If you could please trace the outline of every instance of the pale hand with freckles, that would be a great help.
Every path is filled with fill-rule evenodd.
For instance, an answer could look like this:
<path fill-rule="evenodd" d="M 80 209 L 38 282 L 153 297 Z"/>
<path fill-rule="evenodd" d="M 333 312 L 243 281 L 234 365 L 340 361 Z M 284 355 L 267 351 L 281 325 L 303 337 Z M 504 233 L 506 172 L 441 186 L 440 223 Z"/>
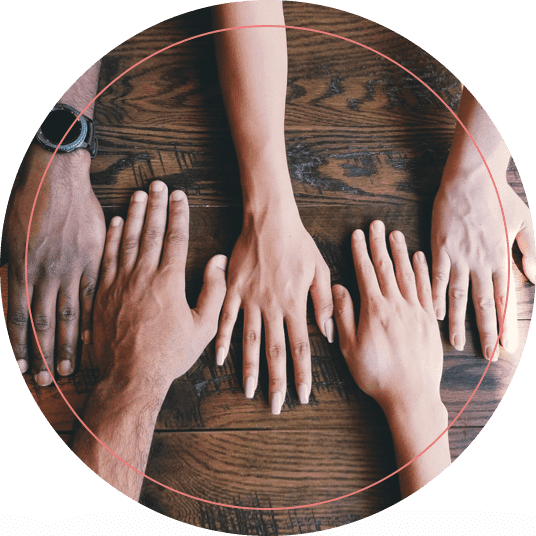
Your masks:
<path fill-rule="evenodd" d="M 352 300 L 347 290 L 339 284 L 333 287 L 335 314 L 341 349 L 353 377 L 360 388 L 376 400 L 386 415 L 392 433 L 398 467 L 402 467 L 426 449 L 447 428 L 447 413 L 439 392 L 443 361 L 443 353 L 437 322 L 434 315 L 427 264 L 423 252 L 416 252 L 411 266 L 403 234 L 397 231 L 391 234 L 390 241 L 394 264 L 390 261 L 385 242 L 385 229 L 382 222 L 376 221 L 371 224 L 370 234 L 371 260 L 368 255 L 365 237 L 361 230 L 356 230 L 352 237 L 352 250 L 361 302 L 358 326 L 356 326 Z M 407 496 L 441 472 L 450 462 L 448 438 L 445 433 L 438 442 L 402 471 L 399 476 L 402 495 Z"/>

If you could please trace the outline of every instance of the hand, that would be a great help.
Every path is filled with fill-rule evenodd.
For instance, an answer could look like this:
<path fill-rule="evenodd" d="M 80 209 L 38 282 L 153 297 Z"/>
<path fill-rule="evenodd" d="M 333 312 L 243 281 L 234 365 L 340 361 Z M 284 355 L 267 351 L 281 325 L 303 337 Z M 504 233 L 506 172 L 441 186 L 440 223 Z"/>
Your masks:
<path fill-rule="evenodd" d="M 471 173 L 465 173 L 449 159 L 434 205 L 432 219 L 433 289 L 434 308 L 438 319 L 444 319 L 446 309 L 445 296 L 449 285 L 449 328 L 451 344 L 458 350 L 463 350 L 465 342 L 465 316 L 470 280 L 482 350 L 486 359 L 497 360 L 499 351 L 494 352 L 498 336 L 497 319 L 501 323 L 505 308 L 508 276 L 508 254 L 505 229 L 496 191 L 483 164 Z M 516 239 L 523 254 L 523 271 L 532 283 L 536 282 L 536 251 L 533 231 L 529 209 L 506 182 L 503 167 L 492 171 L 499 193 L 508 231 L 508 240 L 510 248 Z M 517 311 L 515 281 L 511 270 L 506 315 L 501 336 L 501 343 L 508 352 L 514 351 L 518 344 Z"/>
<path fill-rule="evenodd" d="M 390 241 L 395 269 L 386 249 L 384 224 L 376 220 L 370 227 L 370 242 L 372 262 L 369 257 L 363 232 L 357 229 L 352 236 L 352 251 L 361 301 L 359 323 L 356 331 L 353 303 L 347 290 L 339 285 L 334 285 L 335 317 L 342 351 L 352 375 L 360 388 L 375 399 L 385 413 L 391 431 L 398 466 L 401 491 L 403 498 L 413 492 L 441 472 L 450 462 L 448 435 L 444 432 L 447 426 L 447 411 L 440 398 L 440 382 L 442 373 L 443 353 L 437 322 L 434 316 L 427 264 L 423 252 L 414 254 L 412 270 L 403 234 L 398 231 L 391 232 Z M 435 441 L 426 452 L 423 451 Z"/>
<path fill-rule="evenodd" d="M 400 408 L 413 408 L 439 400 L 439 388 L 442 372 L 443 354 L 439 331 L 433 310 L 427 264 L 423 252 L 417 252 L 414 256 L 412 270 L 403 234 L 398 231 L 391 232 L 390 241 L 395 270 L 387 252 L 385 240 L 385 228 L 382 222 L 374 221 L 370 228 L 370 242 L 372 262 L 369 257 L 363 231 L 357 229 L 352 236 L 352 250 L 361 300 L 361 309 L 357 331 L 355 325 L 353 305 L 348 291 L 340 285 L 334 285 L 335 317 L 339 334 L 341 349 L 351 373 L 359 387 L 378 402 L 387 413 L 394 403 Z"/>
<path fill-rule="evenodd" d="M 307 297 L 310 289 L 314 305 L 316 320 L 323 334 L 332 342 L 333 338 L 332 302 L 329 270 L 313 240 L 303 226 L 292 198 L 289 207 L 284 209 L 272 208 L 254 216 L 246 215 L 243 230 L 233 250 L 228 271 L 228 292 L 222 312 L 216 344 L 218 365 L 222 365 L 229 349 L 232 331 L 240 308 L 244 308 L 243 353 L 244 357 L 243 379 L 246 396 L 251 399 L 257 386 L 262 322 L 264 326 L 269 375 L 269 389 L 272 414 L 279 414 L 286 395 L 286 349 L 284 323 L 286 323 L 295 371 L 296 387 L 301 403 L 308 403 L 311 386 L 311 357 L 306 317 Z"/>
<path fill-rule="evenodd" d="M 39 194 L 33 215 L 28 248 L 28 267 L 27 271 L 29 299 L 32 304 L 32 315 L 40 346 L 49 368 L 53 371 L 55 357 L 57 373 L 64 376 L 74 371 L 80 331 L 86 343 L 91 340 L 93 299 L 105 238 L 105 225 L 103 211 L 92 190 L 89 178 L 90 156 L 84 149 L 72 153 L 55 155 Z M 27 372 L 31 360 L 36 382 L 43 387 L 52 383 L 31 330 L 25 282 L 25 250 L 29 219 L 38 186 L 52 154 L 34 144 L 30 147 L 20 170 L 8 208 L 3 241 L 9 257 L 9 276 L 7 325 L 10 338 L 21 372 Z"/>
<path fill-rule="evenodd" d="M 166 228 L 168 202 L 166 185 L 159 180 L 151 184 L 149 196 L 140 190 L 132 195 L 126 223 L 119 217 L 114 218 L 109 227 L 102 265 L 101 278 L 96 297 L 94 317 L 94 344 L 96 357 L 101 363 L 101 372 L 110 385 L 141 382 L 165 395 L 172 381 L 186 372 L 193 364 L 216 333 L 219 314 L 226 292 L 225 277 L 226 257 L 222 255 L 212 258 L 205 270 L 204 283 L 196 308 L 191 310 L 185 297 L 185 270 L 188 242 L 189 210 L 185 194 L 178 190 L 171 194 L 169 202 L 169 222 Z"/>

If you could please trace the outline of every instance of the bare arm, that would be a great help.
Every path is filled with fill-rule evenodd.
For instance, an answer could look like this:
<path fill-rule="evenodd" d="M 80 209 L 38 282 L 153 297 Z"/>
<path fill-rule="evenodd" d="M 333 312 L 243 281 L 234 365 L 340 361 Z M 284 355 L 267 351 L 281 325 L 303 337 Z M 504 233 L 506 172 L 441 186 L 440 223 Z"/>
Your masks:
<path fill-rule="evenodd" d="M 508 252 L 503 218 L 496 191 L 485 165 L 469 137 L 461 127 L 457 125 L 450 153 L 444 171 L 439 191 L 435 199 L 432 220 L 433 288 L 434 305 L 437 318 L 442 320 L 446 313 L 446 295 L 449 303 L 448 318 L 451 344 L 460 351 L 465 346 L 465 315 L 470 281 L 483 354 L 486 359 L 497 360 L 499 352 L 493 352 L 498 336 L 497 317 L 500 323 L 504 314 L 508 284 Z M 506 172 L 510 157 L 506 144 L 485 111 L 465 88 L 460 105 L 459 116 L 471 134 L 485 158 L 494 179 L 506 221 L 510 249 L 516 239 L 523 254 L 523 269 L 529 280 L 536 283 L 536 252 L 533 229 L 529 209 L 506 182 Z M 515 284 L 511 274 L 508 302 L 501 341 L 506 350 L 512 352 L 518 346 L 517 311 Z"/>
<path fill-rule="evenodd" d="M 218 318 L 225 294 L 225 270 L 227 259 L 221 255 L 210 260 L 205 270 L 204 283 L 195 309 L 191 310 L 185 296 L 185 272 L 188 238 L 188 203 L 183 191 L 174 191 L 169 198 L 169 221 L 167 221 L 168 200 L 167 187 L 160 180 L 151 184 L 149 196 L 143 192 L 135 192 L 132 197 L 126 222 L 119 217 L 113 219 L 108 231 L 95 309 L 94 347 L 102 378 L 88 400 L 83 417 L 86 424 L 104 444 L 138 471 L 145 470 L 156 419 L 162 403 L 172 381 L 181 376 L 190 368 L 216 333 Z M 73 449 L 87 465 L 116 488 L 133 498 L 138 499 L 142 482 L 141 475 L 120 461 L 81 427 L 74 438 Z"/>
<path fill-rule="evenodd" d="M 335 314 L 341 349 L 354 379 L 361 389 L 376 400 L 386 415 L 393 439 L 397 464 L 400 469 L 426 449 L 447 427 L 447 411 L 441 400 L 439 390 L 443 364 L 443 355 L 438 326 L 434 315 L 427 263 L 423 253 L 416 252 L 411 266 L 404 237 L 398 230 L 390 234 L 390 242 L 394 265 L 389 256 L 385 241 L 385 228 L 382 222 L 374 221 L 370 229 L 370 243 L 372 262 L 369 257 L 364 233 L 357 229 L 352 236 L 352 251 L 361 300 L 359 322 L 356 328 L 352 299 L 346 289 L 339 285 L 334 286 Z M 450 464 L 448 436 L 446 432 L 432 447 L 398 474 L 403 498 L 412 493 L 436 476 Z"/>
<path fill-rule="evenodd" d="M 89 175 L 91 157 L 86 149 L 77 149 L 73 152 L 55 155 L 44 181 L 34 211 L 28 247 L 28 288 L 33 317 L 41 348 L 51 372 L 55 370 L 61 375 L 68 375 L 74 372 L 78 341 L 81 334 L 87 342 L 91 339 L 91 318 L 94 293 L 105 237 L 104 215 L 91 186 Z M 32 143 L 20 168 L 7 211 L 3 242 L 9 258 L 8 331 L 21 372 L 26 372 L 32 366 L 35 380 L 41 387 L 53 383 L 40 354 L 34 337 L 30 335 L 24 264 L 26 240 L 30 215 L 39 184 L 53 154 L 36 143 Z M 96 94 L 100 64 L 95 64 L 67 91 L 60 101 L 81 111 Z M 85 113 L 90 119 L 93 115 L 93 105 Z"/>
<path fill-rule="evenodd" d="M 252 398 L 257 387 L 261 333 L 264 324 L 270 381 L 269 400 L 273 414 L 279 414 L 286 395 L 286 350 L 284 324 L 287 329 L 294 362 L 297 392 L 302 403 L 307 403 L 311 387 L 311 358 L 306 319 L 307 295 L 311 292 L 318 326 L 330 342 L 333 338 L 332 302 L 329 270 L 313 240 L 302 224 L 294 198 L 286 157 L 284 129 L 287 71 L 286 32 L 281 28 L 249 28 L 223 32 L 215 35 L 215 43 L 221 87 L 239 164 L 244 204 L 243 228 L 230 260 L 228 281 L 229 289 L 221 318 L 217 340 L 217 363 L 222 365 L 228 353 L 232 331 L 240 308 L 244 310 L 243 348 L 244 352 L 243 380 L 246 396 Z M 214 29 L 253 25 L 284 25 L 282 3 L 270 0 L 243 2 L 213 7 Z"/>

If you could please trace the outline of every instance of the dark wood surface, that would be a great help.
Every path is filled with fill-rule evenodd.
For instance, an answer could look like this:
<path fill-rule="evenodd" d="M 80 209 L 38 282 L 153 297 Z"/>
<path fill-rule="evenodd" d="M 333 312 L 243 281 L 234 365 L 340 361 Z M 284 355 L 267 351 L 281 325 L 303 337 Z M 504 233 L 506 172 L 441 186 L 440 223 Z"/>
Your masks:
<path fill-rule="evenodd" d="M 424 250 L 430 262 L 430 221 L 432 204 L 448 154 L 455 119 L 429 91 L 404 71 L 374 53 L 336 38 L 299 30 L 288 30 L 289 69 L 286 117 L 287 154 L 296 199 L 304 223 L 330 266 L 333 282 L 344 282 L 357 298 L 348 237 L 356 227 L 366 228 L 376 217 L 384 221 L 388 230 L 399 229 L 405 233 L 410 251 Z M 313 382 L 310 405 L 299 405 L 290 364 L 287 396 L 280 416 L 272 417 L 267 399 L 267 366 L 262 361 L 258 391 L 252 401 L 245 398 L 241 384 L 241 320 L 236 327 L 230 356 L 223 367 L 216 367 L 213 344 L 185 376 L 173 383 L 158 419 L 146 474 L 180 491 L 219 503 L 272 508 L 319 502 L 357 491 L 396 470 L 389 431 L 380 408 L 354 385 L 337 345 L 327 345 L 309 311 L 309 329 L 312 351 Z M 141 65 L 112 86 L 97 102 L 95 114 L 100 150 L 91 170 L 92 184 L 108 218 L 126 212 L 126 203 L 134 190 L 147 187 L 156 177 L 187 192 L 191 208 L 191 237 L 187 271 L 188 297 L 194 304 L 206 261 L 217 252 L 230 254 L 241 227 L 241 194 L 235 156 L 219 89 L 211 37 L 203 37 L 166 51 Z M 140 502 L 157 511 L 204 528 L 247 534 L 278 535 L 317 531 L 352 522 L 388 507 L 400 499 L 396 477 L 349 498 L 324 505 L 296 510 L 261 511 L 224 508 L 192 500 L 145 481 Z M 309 4 L 290 3 L 285 6 L 286 24 L 337 33 L 376 49 L 404 65 L 431 86 L 455 110 L 462 88 L 451 73 L 412 43 L 378 25 L 343 12 Z M 449 433 L 453 460 L 470 444 L 495 410 L 509 384 L 521 354 L 530 320 L 535 291 L 520 272 L 520 257 L 516 251 L 514 273 L 517 285 L 520 346 L 514 355 L 504 354 L 491 366 L 479 390 Z M 102 59 L 101 88 L 133 64 L 169 44 L 211 30 L 210 11 L 200 10 L 165 22 L 130 39 Z M 474 314 L 470 307 L 466 320 L 467 344 L 462 353 L 449 346 L 446 322 L 440 322 L 445 358 L 441 393 L 452 420 L 470 397 L 486 367 L 479 344 Z M 68 442 L 75 419 L 54 387 L 41 388 L 28 376 L 26 382 L 53 428 Z M 91 347 L 87 347 L 74 377 L 59 379 L 59 386 L 76 411 L 80 411 L 100 372 L 92 366 Z M 507 176 L 517 192 L 527 201 L 513 162 Z M 7 273 L 2 269 L 2 295 L 5 305 Z"/>

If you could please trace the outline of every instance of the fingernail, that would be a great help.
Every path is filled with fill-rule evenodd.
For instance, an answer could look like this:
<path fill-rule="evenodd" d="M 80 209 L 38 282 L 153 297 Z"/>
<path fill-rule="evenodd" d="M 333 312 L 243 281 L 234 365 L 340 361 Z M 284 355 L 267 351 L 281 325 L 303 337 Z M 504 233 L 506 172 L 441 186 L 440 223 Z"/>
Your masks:
<path fill-rule="evenodd" d="M 436 319 L 441 320 L 443 320 L 445 315 L 445 312 L 443 308 L 441 307 L 436 307 L 435 310 Z"/>
<path fill-rule="evenodd" d="M 271 410 L 273 415 L 279 415 L 284 401 L 284 398 L 281 392 L 278 391 L 272 394 L 271 403 Z"/>
<path fill-rule="evenodd" d="M 364 240 L 365 236 L 363 230 L 359 229 L 356 229 L 353 234 L 353 235 L 356 239 L 363 240 Z"/>
<path fill-rule="evenodd" d="M 224 362 L 226 358 L 227 352 L 226 348 L 222 346 L 220 346 L 217 350 L 216 357 L 216 361 L 218 366 L 223 366 Z"/>
<path fill-rule="evenodd" d="M 464 347 L 464 338 L 460 335 L 457 334 L 453 336 L 453 347 L 459 351 L 462 351 Z"/>
<path fill-rule="evenodd" d="M 485 358 L 494 362 L 498 360 L 498 350 L 494 355 L 493 350 L 494 352 L 494 346 L 487 346 L 485 352 Z"/>
<path fill-rule="evenodd" d="M 63 360 L 59 363 L 58 368 L 58 373 L 63 376 L 66 376 L 72 373 L 72 365 L 70 361 L 68 360 Z"/>
<path fill-rule="evenodd" d="M 118 216 L 116 216 L 111 220 L 110 225 L 113 227 L 119 226 L 122 220 L 122 218 Z"/>
<path fill-rule="evenodd" d="M 329 343 L 333 343 L 334 339 L 334 325 L 332 317 L 325 322 L 324 327 L 325 334 L 327 339 Z"/>
<path fill-rule="evenodd" d="M 216 266 L 225 271 L 227 266 L 228 260 L 226 256 L 224 255 L 218 255 L 216 261 Z"/>
<path fill-rule="evenodd" d="M 171 200 L 174 201 L 180 201 L 185 198 L 185 193 L 181 190 L 176 190 L 174 191 L 173 191 L 170 197 Z"/>
<path fill-rule="evenodd" d="M 141 202 L 145 200 L 146 199 L 146 195 L 145 192 L 141 191 L 137 191 L 133 194 L 132 199 L 137 202 Z"/>
<path fill-rule="evenodd" d="M 298 387 L 298 393 L 299 399 L 301 404 L 308 404 L 309 398 L 309 388 L 307 384 L 305 383 L 301 383 Z"/>
<path fill-rule="evenodd" d="M 17 362 L 21 373 L 25 373 L 28 369 L 28 363 L 27 361 L 23 359 L 18 359 Z"/>
<path fill-rule="evenodd" d="M 35 375 L 35 380 L 37 384 L 44 387 L 49 385 L 52 383 L 52 379 L 48 371 L 42 371 Z"/>
<path fill-rule="evenodd" d="M 397 230 L 393 232 L 393 238 L 395 242 L 399 243 L 403 243 L 404 241 L 404 235 L 399 231 Z"/>
<path fill-rule="evenodd" d="M 85 330 L 82 335 L 82 339 L 84 344 L 91 344 L 92 340 L 92 332 L 89 330 Z"/>
<path fill-rule="evenodd" d="M 150 187 L 152 192 L 159 192 L 163 191 L 164 187 L 164 183 L 160 181 L 155 181 L 153 182 L 152 182 Z"/>
<path fill-rule="evenodd" d="M 252 399 L 254 396 L 256 385 L 256 381 L 254 377 L 252 376 L 248 376 L 245 381 L 245 395 L 248 399 Z"/>
<path fill-rule="evenodd" d="M 423 252 L 422 251 L 418 251 L 416 254 L 416 257 L 419 262 L 424 263 L 426 262 L 426 258 Z"/>
<path fill-rule="evenodd" d="M 379 220 L 375 220 L 372 224 L 372 228 L 377 232 L 378 232 L 382 231 L 384 227 L 382 222 Z"/>

